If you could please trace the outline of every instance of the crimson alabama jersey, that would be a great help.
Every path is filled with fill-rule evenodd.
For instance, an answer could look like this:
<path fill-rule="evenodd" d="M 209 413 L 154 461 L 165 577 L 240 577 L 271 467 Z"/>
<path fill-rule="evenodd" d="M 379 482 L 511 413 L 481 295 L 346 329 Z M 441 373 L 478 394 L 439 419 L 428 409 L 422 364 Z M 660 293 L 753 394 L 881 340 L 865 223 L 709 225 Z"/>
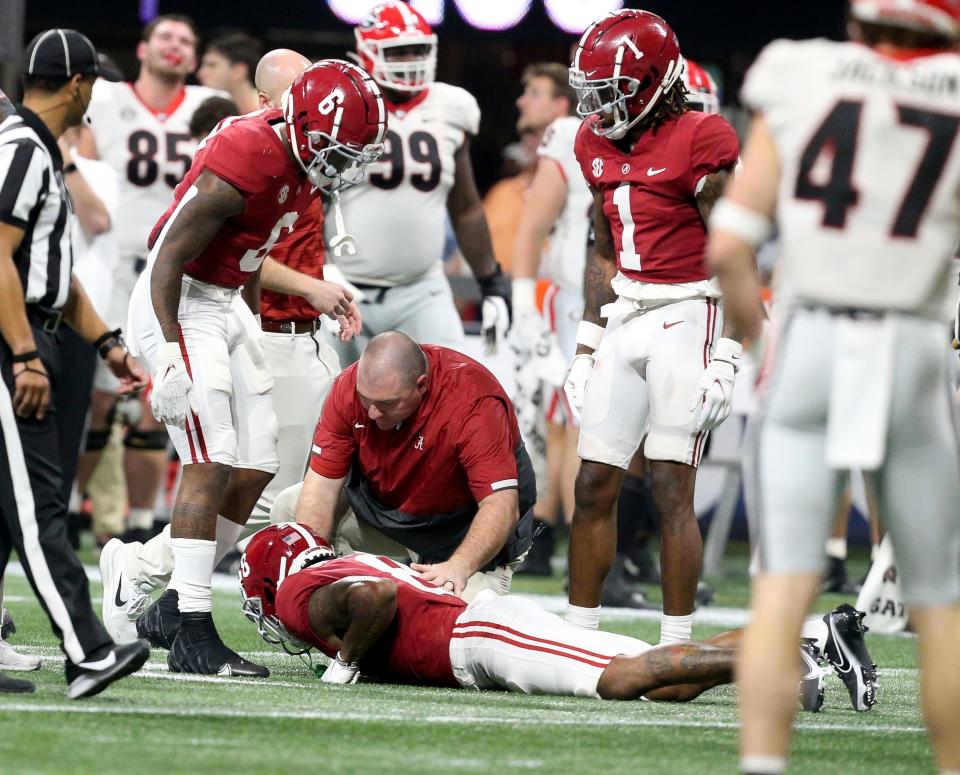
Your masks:
<path fill-rule="evenodd" d="M 323 278 L 324 251 L 323 236 L 323 207 L 321 197 L 316 197 L 298 221 L 291 235 L 275 246 L 269 256 L 276 261 L 305 274 L 319 279 Z M 260 312 L 262 320 L 278 322 L 314 319 L 320 314 L 303 297 L 279 293 L 261 287 L 260 300 Z"/>
<path fill-rule="evenodd" d="M 587 184 L 603 193 L 604 212 L 610 224 L 620 272 L 628 278 L 646 283 L 676 284 L 701 281 L 710 278 L 703 259 L 707 231 L 696 204 L 696 195 L 705 176 L 723 170 L 732 170 L 737 163 L 739 146 L 735 130 L 720 116 L 690 111 L 670 119 L 655 129 L 645 131 L 629 152 L 623 152 L 609 139 L 597 136 L 590 128 L 590 121 L 585 121 L 577 133 L 575 153 Z"/>
<path fill-rule="evenodd" d="M 368 481 L 374 496 L 387 507 L 427 518 L 475 504 L 499 490 L 519 489 L 516 450 L 521 438 L 512 404 L 498 381 L 485 367 L 457 351 L 439 346 L 422 345 L 430 366 L 427 394 L 415 413 L 396 428 L 381 429 L 369 418 L 357 394 L 357 363 L 350 366 L 335 380 L 316 429 L 310 466 L 319 475 L 336 480 L 346 476 L 356 461 L 361 475 Z"/>
<path fill-rule="evenodd" d="M 277 617 L 288 631 L 297 638 L 318 648 L 331 658 L 337 654 L 337 648 L 319 638 L 310 625 L 308 611 L 310 598 L 317 589 L 339 581 L 390 578 L 397 584 L 396 613 L 392 622 L 359 664 L 363 675 L 394 683 L 412 683 L 453 687 L 460 686 L 454 677 L 449 652 L 452 633 L 457 617 L 466 609 L 466 603 L 460 598 L 422 579 L 407 567 L 382 556 L 358 553 L 306 568 L 285 578 L 279 587 L 275 604 Z"/>
<path fill-rule="evenodd" d="M 174 189 L 189 169 L 196 146 L 187 126 L 196 108 L 211 96 L 225 96 L 223 92 L 200 86 L 184 86 L 164 109 L 155 111 L 140 100 L 133 83 L 114 83 L 98 79 L 95 83 L 87 114 L 99 157 L 119 174 L 120 217 L 114 223 L 121 257 L 144 257 L 147 253 L 147 239 L 154 224 L 170 203 Z"/>
<path fill-rule="evenodd" d="M 246 202 L 243 212 L 228 219 L 195 259 L 185 266 L 185 274 L 205 282 L 232 288 L 239 287 L 259 266 L 277 242 L 287 237 L 299 218 L 319 194 L 319 190 L 312 187 L 280 137 L 286 130 L 281 110 L 266 109 L 250 114 L 224 119 L 199 147 L 188 174 L 177 187 L 173 203 L 156 224 L 150 236 L 150 262 L 154 261 L 168 225 L 176 216 L 181 206 L 194 195 L 190 192 L 197 178 L 205 169 L 229 183 L 244 195 Z"/>

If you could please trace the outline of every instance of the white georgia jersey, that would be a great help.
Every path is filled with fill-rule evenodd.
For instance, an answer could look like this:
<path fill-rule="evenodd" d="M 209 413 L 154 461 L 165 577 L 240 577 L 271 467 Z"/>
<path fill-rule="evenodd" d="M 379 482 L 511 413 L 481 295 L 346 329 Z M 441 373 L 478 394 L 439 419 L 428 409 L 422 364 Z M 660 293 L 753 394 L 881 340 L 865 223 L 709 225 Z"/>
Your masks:
<path fill-rule="evenodd" d="M 563 209 L 554 226 L 544 257 L 540 273 L 559 286 L 582 294 L 583 279 L 593 198 L 574 153 L 574 142 L 582 119 L 567 116 L 557 119 L 547 128 L 537 152 L 540 157 L 556 162 L 567 184 L 567 194 Z"/>
<path fill-rule="evenodd" d="M 419 279 L 438 266 L 442 259 L 447 197 L 454 183 L 455 171 L 454 155 L 469 135 L 475 135 L 479 129 L 480 111 L 475 99 L 462 88 L 436 82 L 404 104 L 388 104 L 389 112 L 384 154 L 379 161 L 368 166 L 363 182 L 347 189 L 340 196 L 346 230 L 356 239 L 356 255 L 329 258 L 351 282 L 384 286 L 405 284 Z M 335 220 L 329 213 L 325 220 L 325 238 L 329 242 L 335 233 Z"/>
<path fill-rule="evenodd" d="M 960 126 L 960 56 L 951 52 L 893 60 L 860 43 L 821 40 L 777 41 L 767 46 L 749 72 L 742 91 L 743 103 L 763 114 L 773 134 L 781 165 L 777 215 L 782 249 L 776 292 L 778 302 L 898 309 L 942 319 L 950 292 L 949 269 L 960 232 L 960 149 L 956 140 Z"/>
<path fill-rule="evenodd" d="M 200 86 L 186 86 L 167 108 L 167 112 L 155 112 L 145 105 L 128 82 L 108 82 L 98 78 L 87 113 L 99 158 L 118 172 L 120 212 L 116 228 L 121 258 L 144 257 L 148 254 L 146 243 L 153 226 L 171 203 L 174 189 L 189 168 L 197 144 L 190 136 L 188 124 L 196 108 L 210 96 L 224 96 L 223 92 Z"/>

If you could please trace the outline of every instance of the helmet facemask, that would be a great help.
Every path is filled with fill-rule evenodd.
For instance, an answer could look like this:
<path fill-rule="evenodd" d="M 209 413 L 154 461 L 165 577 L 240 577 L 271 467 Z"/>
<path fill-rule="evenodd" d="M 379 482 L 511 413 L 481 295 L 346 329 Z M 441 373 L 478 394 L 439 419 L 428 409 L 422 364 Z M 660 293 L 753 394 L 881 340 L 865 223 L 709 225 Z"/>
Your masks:
<path fill-rule="evenodd" d="M 261 597 L 247 597 L 241 588 L 243 599 L 242 609 L 245 616 L 257 626 L 258 633 L 265 642 L 274 648 L 294 656 L 298 656 L 309 652 L 312 647 L 290 635 L 275 616 L 266 616 L 263 611 Z"/>
<path fill-rule="evenodd" d="M 432 35 L 404 35 L 386 40 L 366 40 L 357 35 L 357 50 L 361 59 L 369 62 L 372 77 L 382 86 L 398 92 L 415 93 L 422 91 L 434 81 L 437 67 L 437 36 Z M 419 49 L 417 59 L 395 59 L 401 52 L 397 49 Z"/>
<path fill-rule="evenodd" d="M 367 165 L 378 160 L 383 153 L 384 147 L 382 143 L 368 144 L 358 150 L 336 140 L 332 135 L 317 130 L 309 130 L 303 133 L 307 141 L 307 149 L 312 160 L 306 165 L 298 153 L 301 165 L 311 183 L 325 193 L 331 194 L 362 182 Z"/>

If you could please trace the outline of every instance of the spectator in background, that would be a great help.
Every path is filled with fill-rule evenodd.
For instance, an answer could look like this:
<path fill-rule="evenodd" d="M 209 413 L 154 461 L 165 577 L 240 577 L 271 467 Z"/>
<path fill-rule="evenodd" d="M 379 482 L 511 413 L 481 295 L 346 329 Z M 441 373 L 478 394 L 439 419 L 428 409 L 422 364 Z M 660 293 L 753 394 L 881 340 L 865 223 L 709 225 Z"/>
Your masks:
<path fill-rule="evenodd" d="M 254 84 L 254 76 L 257 65 L 263 54 L 263 47 L 260 41 L 253 37 L 244 33 L 235 33 L 216 38 L 209 43 L 202 57 L 200 66 L 197 72 L 197 78 L 202 85 L 227 92 L 236 105 L 235 113 L 245 114 L 260 108 L 258 92 Z"/>
<path fill-rule="evenodd" d="M 504 151 L 504 164 L 516 164 L 517 171 L 514 175 L 504 178 L 492 186 L 482 202 L 490 230 L 495 257 L 506 272 L 510 273 L 513 248 L 527 191 L 532 181 L 537 159 L 536 150 L 548 125 L 558 117 L 566 114 L 575 97 L 569 87 L 567 67 L 558 63 L 536 63 L 527 67 L 522 79 L 524 90 L 516 101 L 519 112 L 517 127 L 521 142 L 509 145 Z"/>
<path fill-rule="evenodd" d="M 238 105 L 232 100 L 226 97 L 212 96 L 198 106 L 190 120 L 188 127 L 191 137 L 198 141 L 202 140 L 226 117 L 238 115 Z"/>

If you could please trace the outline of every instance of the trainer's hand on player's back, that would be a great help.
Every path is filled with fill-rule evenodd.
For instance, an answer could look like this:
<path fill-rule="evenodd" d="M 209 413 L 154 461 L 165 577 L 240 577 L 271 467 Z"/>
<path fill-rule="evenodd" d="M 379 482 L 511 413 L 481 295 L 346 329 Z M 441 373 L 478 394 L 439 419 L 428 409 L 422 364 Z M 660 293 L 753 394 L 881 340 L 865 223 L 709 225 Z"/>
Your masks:
<path fill-rule="evenodd" d="M 312 290 L 304 298 L 320 313 L 338 321 L 340 325 L 339 337 L 343 341 L 348 341 L 361 331 L 362 325 L 362 316 L 353 299 L 353 294 L 340 284 L 318 280 L 314 284 Z"/>
<path fill-rule="evenodd" d="M 448 560 L 442 563 L 430 564 L 411 563 L 411 568 L 420 574 L 421 578 L 456 595 L 460 595 L 465 588 L 470 574 L 466 570 L 453 560 Z"/>
<path fill-rule="evenodd" d="M 22 418 L 30 418 L 34 417 L 38 420 L 42 420 L 49 406 L 51 398 L 51 390 L 49 377 L 43 364 L 39 358 L 35 358 L 25 363 L 14 363 L 13 368 L 15 392 L 13 399 L 13 404 L 16 414 Z"/>

